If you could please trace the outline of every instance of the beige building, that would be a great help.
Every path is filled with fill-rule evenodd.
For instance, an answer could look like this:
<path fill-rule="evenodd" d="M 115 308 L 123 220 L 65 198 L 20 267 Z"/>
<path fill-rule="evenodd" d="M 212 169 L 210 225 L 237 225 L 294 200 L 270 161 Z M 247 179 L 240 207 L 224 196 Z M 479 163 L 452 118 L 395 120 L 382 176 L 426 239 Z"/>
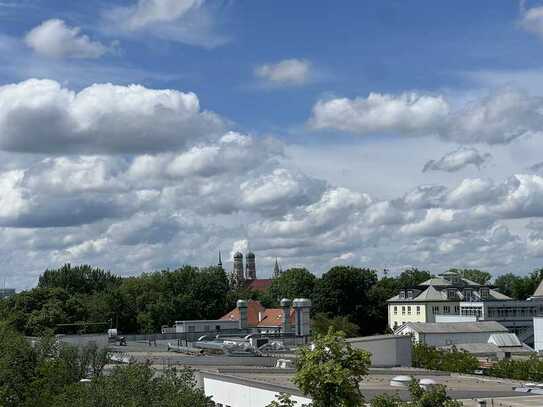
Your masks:
<path fill-rule="evenodd" d="M 459 316 L 463 315 L 462 309 L 466 304 L 492 302 L 513 301 L 510 297 L 504 295 L 488 286 L 484 286 L 464 278 L 454 271 L 450 271 L 430 279 L 413 288 L 402 289 L 398 295 L 388 300 L 388 324 L 391 329 L 395 330 L 407 322 L 436 322 L 436 316 Z"/>

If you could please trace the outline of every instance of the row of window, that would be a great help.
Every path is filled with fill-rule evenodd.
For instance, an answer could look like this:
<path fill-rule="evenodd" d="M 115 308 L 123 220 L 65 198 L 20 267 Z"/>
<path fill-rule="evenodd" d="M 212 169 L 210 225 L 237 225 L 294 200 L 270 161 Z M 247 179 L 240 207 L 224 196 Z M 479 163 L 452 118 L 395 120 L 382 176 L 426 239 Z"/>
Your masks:
<path fill-rule="evenodd" d="M 402 306 L 401 309 L 402 315 L 406 315 L 406 311 L 407 311 L 407 315 L 411 315 L 412 314 L 412 306 Z M 415 308 L 416 315 L 420 315 L 421 311 L 421 307 L 417 305 L 418 306 L 413 306 L 413 308 Z M 393 309 L 393 311 L 394 315 L 398 315 L 398 306 L 394 306 Z"/>

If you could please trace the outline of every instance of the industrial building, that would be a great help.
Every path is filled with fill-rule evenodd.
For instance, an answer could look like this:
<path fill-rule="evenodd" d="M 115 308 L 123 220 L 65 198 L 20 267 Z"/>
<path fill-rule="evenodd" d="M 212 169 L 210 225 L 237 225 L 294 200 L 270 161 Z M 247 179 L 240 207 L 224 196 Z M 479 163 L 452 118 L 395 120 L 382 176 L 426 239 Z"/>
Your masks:
<path fill-rule="evenodd" d="M 404 378 L 409 382 L 413 376 L 421 383 L 442 384 L 446 386 L 448 395 L 455 399 L 462 400 L 464 407 L 473 407 L 478 406 L 477 401 L 483 399 L 488 401 L 487 405 L 524 407 L 543 405 L 543 396 L 537 396 L 525 397 L 526 393 L 513 390 L 517 386 L 521 386 L 521 383 L 503 379 L 497 380 L 437 372 L 415 369 L 370 369 L 369 373 L 360 384 L 360 388 L 367 402 L 381 394 L 398 394 L 403 401 L 409 400 L 409 392 L 406 385 L 394 379 Z M 269 404 L 281 393 L 291 394 L 293 400 L 297 402 L 299 406 L 312 402 L 310 398 L 302 394 L 293 382 L 294 371 L 289 369 L 219 368 L 203 370 L 199 373 L 206 395 L 212 397 L 217 406 L 226 407 L 261 407 Z"/>
<path fill-rule="evenodd" d="M 468 322 L 446 323 L 418 323 L 409 322 L 403 325 L 396 330 L 394 334 L 411 336 L 414 342 L 420 343 L 435 347 L 469 343 L 487 343 L 492 335 L 509 333 L 506 327 L 495 321 L 486 321 L 482 322 Z"/>
<path fill-rule="evenodd" d="M 9 288 L 0 288 L 0 300 L 7 298 L 13 295 L 15 295 L 16 291 L 15 289 Z"/>
<path fill-rule="evenodd" d="M 534 344 L 533 329 L 533 318 L 538 315 L 543 315 L 543 287 L 540 286 L 529 300 L 519 301 L 504 295 L 486 285 L 482 285 L 461 277 L 459 273 L 451 270 L 436 277 L 432 278 L 415 287 L 401 290 L 398 295 L 388 300 L 388 325 L 394 331 L 407 322 L 417 323 L 448 322 L 485 321 L 497 321 L 519 337 L 521 341 L 529 345 Z"/>

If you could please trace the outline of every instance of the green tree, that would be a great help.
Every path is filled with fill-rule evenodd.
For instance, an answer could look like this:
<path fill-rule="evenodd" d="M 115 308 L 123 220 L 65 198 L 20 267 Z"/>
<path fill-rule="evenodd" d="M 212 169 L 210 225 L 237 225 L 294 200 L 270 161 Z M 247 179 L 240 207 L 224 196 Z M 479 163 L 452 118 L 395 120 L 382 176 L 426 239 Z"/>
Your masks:
<path fill-rule="evenodd" d="M 27 400 L 28 386 L 35 378 L 36 355 L 30 345 L 23 336 L 5 324 L 0 324 L 0 400 L 5 407 L 14 407 L 23 406 Z"/>
<path fill-rule="evenodd" d="M 461 373 L 474 373 L 472 372 L 480 367 L 477 359 L 469 353 L 464 351 L 458 351 L 454 346 L 450 351 L 438 349 L 434 347 L 423 344 L 413 344 L 413 366 L 427 369 Z"/>
<path fill-rule="evenodd" d="M 314 302 L 314 312 L 347 317 L 361 328 L 361 334 L 370 334 L 375 333 L 375 328 L 371 319 L 374 316 L 372 311 L 374 307 L 384 307 L 385 303 L 373 304 L 370 294 L 371 289 L 377 282 L 377 275 L 374 270 L 351 267 L 338 266 L 332 268 L 321 277 L 318 281 L 315 289 Z"/>
<path fill-rule="evenodd" d="M 276 395 L 276 399 L 266 406 L 267 407 L 295 407 L 297 403 L 297 402 L 292 400 L 290 395 L 288 394 L 283 393 Z"/>
<path fill-rule="evenodd" d="M 398 277 L 397 281 L 397 285 L 398 289 L 412 288 L 417 286 L 427 280 L 433 277 L 431 273 L 424 270 L 420 270 L 416 268 L 409 268 L 402 272 Z"/>
<path fill-rule="evenodd" d="M 359 326 L 351 322 L 348 317 L 343 316 L 331 317 L 326 314 L 320 313 L 315 315 L 312 321 L 312 331 L 314 335 L 326 335 L 331 326 L 336 332 L 342 331 L 347 337 L 354 337 L 358 335 L 359 331 Z"/>
<path fill-rule="evenodd" d="M 302 392 L 312 398 L 314 407 L 328 407 L 332 406 L 343 407 L 358 407 L 363 403 L 364 399 L 359 387 L 359 383 L 368 372 L 368 368 L 370 364 L 370 354 L 365 351 L 352 348 L 341 333 L 336 334 L 332 327 L 326 336 L 317 336 L 311 348 L 307 347 L 301 348 L 298 353 L 297 370 L 294 378 L 294 382 Z"/>
<path fill-rule="evenodd" d="M 292 268 L 285 271 L 278 277 L 274 279 L 270 288 L 270 294 L 274 299 L 279 300 L 283 298 L 287 298 L 291 299 L 298 298 L 308 298 L 312 300 L 317 278 L 305 268 Z"/>
<path fill-rule="evenodd" d="M 60 407 L 70 407 L 75 405 L 83 407 L 131 407 L 150 406 L 173 407 L 210 407 L 215 405 L 210 398 L 206 397 L 202 389 L 198 388 L 195 382 L 192 370 L 188 369 L 167 369 L 160 375 L 156 375 L 149 365 L 143 364 L 133 364 L 126 366 L 115 367 L 110 374 L 99 377 L 86 384 L 74 384 L 63 396 L 59 397 L 56 405 Z"/>
<path fill-rule="evenodd" d="M 490 273 L 476 269 L 460 269 L 452 268 L 447 271 L 455 271 L 459 273 L 462 277 L 477 283 L 481 285 L 487 285 L 490 281 L 492 279 L 492 275 Z"/>

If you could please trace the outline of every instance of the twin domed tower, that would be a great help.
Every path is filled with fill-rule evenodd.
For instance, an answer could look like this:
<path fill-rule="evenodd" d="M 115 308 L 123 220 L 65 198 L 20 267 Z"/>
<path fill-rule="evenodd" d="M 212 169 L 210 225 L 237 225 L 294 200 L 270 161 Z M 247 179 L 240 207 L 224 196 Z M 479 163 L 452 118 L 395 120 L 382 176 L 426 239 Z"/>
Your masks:
<path fill-rule="evenodd" d="M 247 253 L 246 258 L 246 265 L 244 269 L 243 260 L 243 254 L 239 251 L 234 254 L 233 259 L 233 270 L 231 278 L 233 283 L 238 287 L 243 285 L 246 281 L 255 280 L 256 278 L 256 255 L 252 252 Z"/>
<path fill-rule="evenodd" d="M 242 287 L 254 281 L 257 281 L 256 266 L 256 255 L 252 252 L 247 253 L 245 257 L 246 258 L 245 267 L 244 266 L 243 257 L 244 257 L 242 253 L 238 251 L 233 255 L 233 269 L 230 278 L 232 284 L 236 287 Z M 273 275 L 276 277 L 281 273 L 276 259 Z M 219 257 L 220 266 L 223 267 Z"/>

